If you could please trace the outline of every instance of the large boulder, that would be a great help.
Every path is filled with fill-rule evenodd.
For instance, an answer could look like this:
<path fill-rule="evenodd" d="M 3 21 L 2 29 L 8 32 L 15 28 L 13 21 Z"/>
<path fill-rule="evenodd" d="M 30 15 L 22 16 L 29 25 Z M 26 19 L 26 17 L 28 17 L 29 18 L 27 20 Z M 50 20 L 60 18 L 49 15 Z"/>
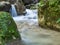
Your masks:
<path fill-rule="evenodd" d="M 11 7 L 10 3 L 5 1 L 0 1 L 0 11 L 2 11 L 9 12 Z"/>
<path fill-rule="evenodd" d="M 10 15 L 9 13 L 5 12 L 0 12 L 0 45 L 4 45 L 9 42 L 16 39 L 20 39 L 21 41 L 21 38 L 16 25 L 14 21 Z"/>

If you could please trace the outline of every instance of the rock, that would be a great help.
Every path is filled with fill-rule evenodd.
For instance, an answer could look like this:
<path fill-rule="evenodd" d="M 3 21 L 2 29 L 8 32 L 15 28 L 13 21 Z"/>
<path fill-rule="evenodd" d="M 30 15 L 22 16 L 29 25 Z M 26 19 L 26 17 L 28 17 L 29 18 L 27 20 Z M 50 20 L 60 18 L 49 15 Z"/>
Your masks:
<path fill-rule="evenodd" d="M 25 0 L 22 0 L 25 6 L 26 5 L 33 4 L 34 3 L 38 3 L 40 1 L 38 0 L 27 0 L 29 1 Z"/>
<path fill-rule="evenodd" d="M 21 38 L 16 25 L 10 14 L 6 12 L 0 12 L 0 43 L 1 45 L 5 45 L 6 43 L 7 41 L 7 43 L 16 39 L 20 39 L 21 41 Z"/>
<path fill-rule="evenodd" d="M 8 3 L 10 2 L 1 1 L 0 4 L 0 11 L 2 11 L 9 12 L 11 7 L 12 6 Z"/>
<path fill-rule="evenodd" d="M 10 4 L 14 4 L 16 8 L 18 15 L 20 15 L 21 13 L 21 15 L 26 13 L 25 9 L 26 11 L 26 9 L 22 1 L 23 0 L 9 0 Z"/>
<path fill-rule="evenodd" d="M 30 9 L 31 6 L 35 7 L 34 6 L 35 4 L 39 2 L 39 0 L 27 0 L 29 1 L 25 0 L 22 0 L 27 9 Z"/>
<path fill-rule="evenodd" d="M 22 0 L 21 1 L 19 0 L 17 1 L 15 7 L 16 5 L 16 8 L 18 15 L 21 15 L 26 13 L 26 9 L 22 1 Z"/>
<path fill-rule="evenodd" d="M 7 1 L 11 3 L 9 4 L 15 4 L 17 0 L 9 0 Z"/>

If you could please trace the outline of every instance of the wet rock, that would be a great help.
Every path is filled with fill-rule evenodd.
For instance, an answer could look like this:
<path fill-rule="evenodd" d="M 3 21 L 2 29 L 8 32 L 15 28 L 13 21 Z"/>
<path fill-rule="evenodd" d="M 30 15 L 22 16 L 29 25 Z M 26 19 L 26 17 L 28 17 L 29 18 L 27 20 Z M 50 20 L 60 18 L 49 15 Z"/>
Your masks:
<path fill-rule="evenodd" d="M 0 11 L 2 11 L 9 12 L 11 7 L 12 6 L 8 3 L 10 2 L 1 1 L 0 4 Z"/>
<path fill-rule="evenodd" d="M 21 15 L 26 13 L 25 9 L 26 11 L 26 9 L 22 1 L 17 1 L 15 7 L 16 5 L 16 8 L 18 15 Z"/>
<path fill-rule="evenodd" d="M 9 42 L 13 40 L 17 39 L 21 40 L 21 38 L 16 25 L 14 21 L 10 15 L 9 13 L 5 12 L 0 12 L 0 43 L 1 45 L 5 45 L 6 42 Z"/>
<path fill-rule="evenodd" d="M 19 16 L 21 13 L 21 15 L 26 13 L 25 9 L 26 11 L 26 9 L 22 1 L 23 0 L 9 0 L 10 4 L 14 4 L 17 12 Z"/>

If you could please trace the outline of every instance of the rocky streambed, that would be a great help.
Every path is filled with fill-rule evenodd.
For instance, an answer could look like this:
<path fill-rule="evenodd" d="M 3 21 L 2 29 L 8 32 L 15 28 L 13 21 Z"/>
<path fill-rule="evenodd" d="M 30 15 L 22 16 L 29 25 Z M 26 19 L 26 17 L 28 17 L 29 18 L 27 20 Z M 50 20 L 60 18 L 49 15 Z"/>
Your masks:
<path fill-rule="evenodd" d="M 54 31 L 49 29 L 44 29 L 38 26 L 38 19 L 37 18 L 33 18 L 34 16 L 33 17 L 31 16 L 26 17 L 27 16 L 13 17 L 14 20 L 14 19 L 17 25 L 18 29 L 21 35 L 21 38 L 22 38 L 21 44 L 19 41 L 15 42 L 15 45 L 60 45 L 60 32 Z M 30 15 L 33 13 L 30 13 Z M 38 15 L 35 15 L 35 17 Z M 34 12 L 34 11 L 33 11 Z M 34 14 L 33 14 L 34 15 Z M 33 19 L 32 18 L 33 18 Z"/>
<path fill-rule="evenodd" d="M 19 21 L 18 23 L 16 20 L 16 22 L 19 32 L 20 30 L 22 40 L 23 40 L 24 45 L 60 45 L 60 32 L 53 31 L 49 29 L 44 29 L 38 26 L 38 23 L 33 21 L 34 22 L 23 21 Z"/>

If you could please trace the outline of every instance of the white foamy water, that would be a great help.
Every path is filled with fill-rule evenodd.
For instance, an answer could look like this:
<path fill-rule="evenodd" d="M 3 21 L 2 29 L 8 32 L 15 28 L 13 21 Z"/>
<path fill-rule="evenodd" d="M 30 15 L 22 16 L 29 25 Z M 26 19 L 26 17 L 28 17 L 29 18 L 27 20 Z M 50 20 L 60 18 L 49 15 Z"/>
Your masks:
<path fill-rule="evenodd" d="M 24 16 L 17 16 L 12 18 L 16 21 L 31 21 L 38 22 L 38 18 L 37 13 L 38 12 L 37 9 L 35 10 L 26 9 L 27 14 Z"/>

